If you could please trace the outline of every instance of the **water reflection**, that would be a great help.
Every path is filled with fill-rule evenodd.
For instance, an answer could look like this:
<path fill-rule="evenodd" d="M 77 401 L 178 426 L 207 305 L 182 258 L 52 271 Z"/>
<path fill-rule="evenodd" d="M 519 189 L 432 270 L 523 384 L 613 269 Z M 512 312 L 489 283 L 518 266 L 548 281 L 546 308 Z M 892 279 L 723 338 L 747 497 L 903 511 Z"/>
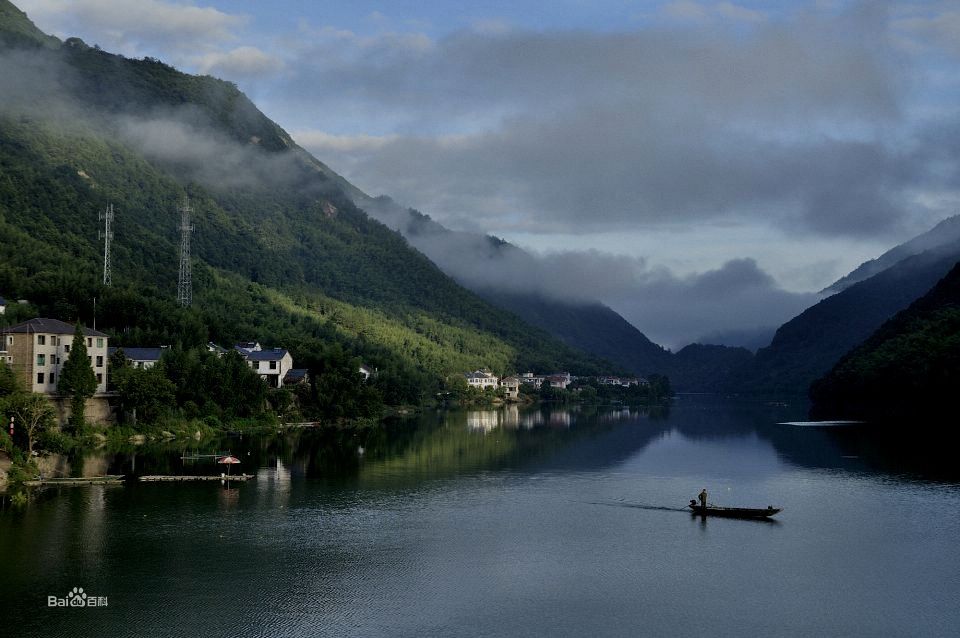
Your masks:
<path fill-rule="evenodd" d="M 679 436 L 688 441 L 720 444 L 733 441 L 768 449 L 768 463 L 849 472 L 879 473 L 949 481 L 960 475 L 946 446 L 930 440 L 909 440 L 898 432 L 880 432 L 868 426 L 829 429 L 797 428 L 780 424 L 803 413 L 806 407 L 704 398 L 681 398 L 671 411 L 618 407 L 543 405 L 445 411 L 429 411 L 412 418 L 392 419 L 367 429 L 303 429 L 258 436 L 228 436 L 208 442 L 152 442 L 110 454 L 100 450 L 74 457 L 48 456 L 43 462 L 45 476 L 93 476 L 105 474 L 220 474 L 220 470 L 207 455 L 229 451 L 242 460 L 237 470 L 254 475 L 276 505 L 288 503 L 300 478 L 374 486 L 416 482 L 467 473 L 500 469 L 535 471 L 593 471 L 621 464 L 652 444 Z M 679 457 L 674 464 L 694 464 L 696 459 Z"/>

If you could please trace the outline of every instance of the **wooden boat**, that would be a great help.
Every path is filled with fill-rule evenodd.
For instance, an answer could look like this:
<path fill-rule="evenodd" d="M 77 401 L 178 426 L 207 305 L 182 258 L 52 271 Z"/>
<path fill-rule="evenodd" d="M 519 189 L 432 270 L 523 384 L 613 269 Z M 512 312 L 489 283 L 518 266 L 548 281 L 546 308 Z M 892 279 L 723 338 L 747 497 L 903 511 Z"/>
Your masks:
<path fill-rule="evenodd" d="M 733 518 L 766 519 L 782 511 L 782 508 L 773 508 L 771 505 L 766 508 L 746 508 L 720 507 L 708 504 L 706 508 L 694 503 L 688 505 L 694 515 L 724 517 Z"/>

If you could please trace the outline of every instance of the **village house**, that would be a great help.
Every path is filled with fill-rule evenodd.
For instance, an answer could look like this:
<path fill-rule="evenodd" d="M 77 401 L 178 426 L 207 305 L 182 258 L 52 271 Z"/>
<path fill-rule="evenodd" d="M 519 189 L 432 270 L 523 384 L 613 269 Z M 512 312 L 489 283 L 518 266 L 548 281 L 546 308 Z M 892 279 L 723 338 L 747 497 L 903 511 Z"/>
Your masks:
<path fill-rule="evenodd" d="M 556 374 L 547 376 L 544 381 L 548 383 L 550 387 L 558 389 L 566 389 L 571 382 L 571 376 L 567 373 Z"/>
<path fill-rule="evenodd" d="M 376 374 L 376 369 L 371 367 L 364 364 L 359 365 L 359 373 L 363 378 L 364 381 L 368 381 L 370 378 Z"/>
<path fill-rule="evenodd" d="M 290 386 L 308 383 L 308 369 L 290 369 L 283 378 L 283 386 Z"/>
<path fill-rule="evenodd" d="M 35 318 L 4 329 L 2 335 L 5 361 L 24 382 L 24 386 L 33 392 L 51 395 L 58 394 L 57 385 L 62 367 L 68 357 L 72 344 L 75 326 L 59 320 L 46 318 Z M 83 326 L 82 331 L 85 339 L 87 351 L 97 382 L 95 394 L 104 394 L 107 389 L 108 334 Z"/>
<path fill-rule="evenodd" d="M 239 352 L 247 362 L 249 366 L 261 376 L 271 388 L 282 388 L 287 374 L 293 367 L 292 357 L 287 350 L 280 348 L 264 349 L 258 342 L 247 342 L 235 345 L 235 350 Z"/>
<path fill-rule="evenodd" d="M 488 372 L 481 370 L 476 370 L 476 371 L 465 373 L 464 376 L 468 384 L 472 387 L 476 387 L 481 389 L 485 389 L 489 387 L 496 388 L 499 380 L 496 376 Z"/>
<path fill-rule="evenodd" d="M 501 380 L 500 384 L 502 388 L 504 388 L 506 399 L 515 399 L 519 398 L 519 393 L 520 379 L 516 376 L 509 376 Z"/>
<path fill-rule="evenodd" d="M 155 366 L 160 359 L 163 353 L 169 350 L 169 346 L 163 346 L 159 347 L 111 347 L 107 350 L 112 357 L 119 349 L 133 368 L 149 369 Z"/>
<path fill-rule="evenodd" d="M 1 296 L 0 297 L 0 315 L 6 314 L 5 313 L 6 307 L 6 303 L 5 299 Z"/>
<path fill-rule="evenodd" d="M 531 372 L 525 372 L 520 375 L 520 382 L 524 384 L 531 385 L 536 389 L 540 389 L 544 380 L 544 376 L 538 376 Z"/>

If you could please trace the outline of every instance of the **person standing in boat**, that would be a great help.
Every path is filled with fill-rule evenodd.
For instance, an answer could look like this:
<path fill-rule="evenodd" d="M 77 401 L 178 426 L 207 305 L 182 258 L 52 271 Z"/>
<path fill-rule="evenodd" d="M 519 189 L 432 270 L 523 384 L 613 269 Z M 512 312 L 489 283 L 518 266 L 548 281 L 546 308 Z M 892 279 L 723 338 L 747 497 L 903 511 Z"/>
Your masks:
<path fill-rule="evenodd" d="M 698 497 L 700 504 L 702 508 L 706 509 L 707 505 L 707 492 L 705 488 L 699 493 Z"/>

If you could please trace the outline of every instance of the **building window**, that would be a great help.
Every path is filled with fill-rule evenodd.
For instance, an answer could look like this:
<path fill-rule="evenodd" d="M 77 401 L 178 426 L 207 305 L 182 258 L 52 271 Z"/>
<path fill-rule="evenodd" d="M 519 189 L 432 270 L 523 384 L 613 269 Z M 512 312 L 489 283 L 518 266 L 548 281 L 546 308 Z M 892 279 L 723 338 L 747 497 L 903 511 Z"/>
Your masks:
<path fill-rule="evenodd" d="M 87 347 L 90 348 L 92 347 L 93 343 L 93 342 L 92 338 L 87 338 Z"/>
<path fill-rule="evenodd" d="M 49 377 L 49 381 L 50 385 L 54 385 L 55 383 L 55 375 L 54 373 L 50 373 Z"/>
<path fill-rule="evenodd" d="M 270 370 L 276 370 L 277 368 L 277 362 L 275 361 L 271 361 L 269 366 Z"/>
<path fill-rule="evenodd" d="M 70 346 L 69 344 L 64 346 L 64 350 L 67 354 L 68 353 L 70 352 L 71 344 Z"/>
<path fill-rule="evenodd" d="M 46 343 L 46 336 L 44 335 L 37 335 L 37 345 L 45 345 Z"/>
<path fill-rule="evenodd" d="M 103 378 L 103 377 L 102 373 L 97 373 L 96 376 L 96 380 L 98 385 L 102 384 Z"/>
<path fill-rule="evenodd" d="M 13 345 L 14 339 L 14 337 L 12 336 L 8 336 L 7 339 L 7 344 L 9 345 Z"/>
<path fill-rule="evenodd" d="M 96 347 L 98 348 L 102 348 L 103 346 L 103 338 L 97 338 L 96 341 Z"/>
<path fill-rule="evenodd" d="M 253 369 L 258 370 L 259 370 L 260 366 L 260 362 L 258 361 L 254 361 L 252 364 Z"/>
<path fill-rule="evenodd" d="M 40 372 L 42 373 L 37 373 L 37 384 L 43 384 L 44 382 L 44 373 Z"/>
<path fill-rule="evenodd" d="M 103 367 L 103 356 L 97 356 L 96 359 L 96 367 Z"/>
<path fill-rule="evenodd" d="M 59 343 L 59 339 L 57 336 L 53 335 L 52 337 L 51 335 L 51 345 L 56 347 Z"/>
<path fill-rule="evenodd" d="M 46 361 L 45 354 L 37 354 L 36 357 L 36 365 L 38 366 L 42 366 L 46 365 Z"/>

